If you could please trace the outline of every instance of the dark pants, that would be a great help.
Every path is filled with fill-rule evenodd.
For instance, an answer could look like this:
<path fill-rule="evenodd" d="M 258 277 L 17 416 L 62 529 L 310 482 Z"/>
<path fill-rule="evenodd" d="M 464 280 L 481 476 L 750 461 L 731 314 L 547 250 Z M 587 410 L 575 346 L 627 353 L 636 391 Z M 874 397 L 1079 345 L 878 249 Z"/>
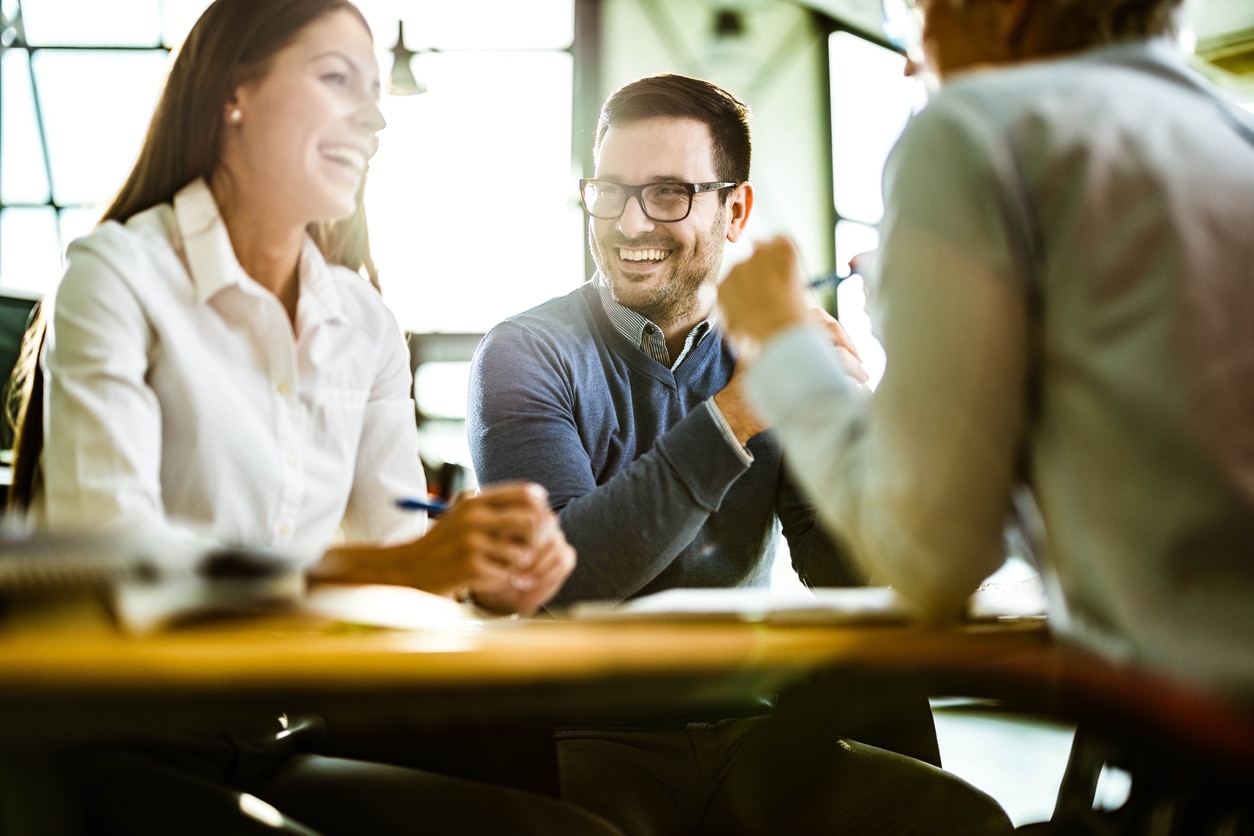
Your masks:
<path fill-rule="evenodd" d="M 319 729 L 307 727 L 294 733 L 226 733 L 220 740 L 188 746 L 155 745 L 101 748 L 73 753 L 64 759 L 64 770 L 87 834 L 271 834 L 277 832 L 300 834 L 598 834 L 612 836 L 619 832 L 590 814 L 542 794 L 401 765 L 331 756 L 317 752 L 326 737 Z M 406 744 L 420 750 L 422 738 L 407 737 Z"/>
<path fill-rule="evenodd" d="M 613 822 L 631 836 L 738 836 L 742 834 L 841 834 L 909 836 L 1012 833 L 1010 820 L 992 798 L 940 768 L 930 710 L 922 694 L 899 689 L 860 692 L 852 679 L 817 682 L 784 696 L 770 716 L 650 727 L 563 729 L 558 732 L 558 752 L 563 798 Z"/>

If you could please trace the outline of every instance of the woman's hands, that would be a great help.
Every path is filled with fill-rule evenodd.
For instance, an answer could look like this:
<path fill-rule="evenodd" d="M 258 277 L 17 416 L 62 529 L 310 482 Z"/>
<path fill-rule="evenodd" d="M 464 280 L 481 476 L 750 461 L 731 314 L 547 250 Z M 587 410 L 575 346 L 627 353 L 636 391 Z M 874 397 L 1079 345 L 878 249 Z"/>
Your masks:
<path fill-rule="evenodd" d="M 756 244 L 751 255 L 731 269 L 720 285 L 718 299 L 724 328 L 737 339 L 742 348 L 750 348 L 754 354 L 761 345 L 780 332 L 806 321 L 812 306 L 802 271 L 800 256 L 792 242 L 782 235 L 766 242 Z"/>
<path fill-rule="evenodd" d="M 424 536 L 411 542 L 389 547 L 341 547 L 330 550 L 315 574 L 315 579 L 339 582 L 407 585 L 438 594 L 455 594 L 468 589 L 480 606 L 494 612 L 532 614 L 554 595 L 575 566 L 575 551 L 565 540 L 555 513 L 548 506 L 547 493 L 539 486 L 526 483 L 509 483 L 483 488 L 478 494 L 458 498 Z"/>
<path fill-rule="evenodd" d="M 860 384 L 865 385 L 869 379 L 856 346 L 839 321 L 812 303 L 797 249 L 788 238 L 780 236 L 755 246 L 749 257 L 731 269 L 720 286 L 718 299 L 724 328 L 732 335 L 744 356 L 755 356 L 771 338 L 793 326 L 808 322 L 824 332 L 831 341 L 846 373 Z"/>

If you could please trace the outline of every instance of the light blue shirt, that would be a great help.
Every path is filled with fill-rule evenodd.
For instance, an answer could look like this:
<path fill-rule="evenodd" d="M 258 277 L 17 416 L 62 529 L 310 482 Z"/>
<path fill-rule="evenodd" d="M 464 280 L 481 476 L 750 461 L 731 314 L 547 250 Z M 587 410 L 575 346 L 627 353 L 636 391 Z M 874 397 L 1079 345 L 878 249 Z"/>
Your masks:
<path fill-rule="evenodd" d="M 1076 57 L 968 73 L 949 82 L 912 122 L 888 160 L 874 316 L 888 357 L 884 378 L 872 396 L 854 390 L 818 335 L 799 327 L 770 344 L 750 376 L 750 392 L 783 436 L 786 454 L 823 518 L 846 535 L 863 561 L 926 612 L 955 613 L 965 597 L 1001 563 L 1003 524 L 1019 485 L 1027 486 L 1043 528 L 1041 559 L 1055 630 L 1115 658 L 1131 660 L 1218 691 L 1254 699 L 1254 151 L 1247 114 L 1225 106 L 1164 41 L 1108 47 Z"/>

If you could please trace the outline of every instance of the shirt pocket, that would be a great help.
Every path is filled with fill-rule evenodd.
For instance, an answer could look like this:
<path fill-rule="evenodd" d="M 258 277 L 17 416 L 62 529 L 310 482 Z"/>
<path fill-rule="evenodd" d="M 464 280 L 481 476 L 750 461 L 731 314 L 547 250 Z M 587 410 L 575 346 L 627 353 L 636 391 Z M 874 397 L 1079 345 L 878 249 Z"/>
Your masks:
<path fill-rule="evenodd" d="M 312 401 L 312 412 L 313 438 L 317 449 L 324 452 L 351 471 L 362 432 L 369 394 L 369 390 L 364 388 L 324 388 L 315 392 Z"/>

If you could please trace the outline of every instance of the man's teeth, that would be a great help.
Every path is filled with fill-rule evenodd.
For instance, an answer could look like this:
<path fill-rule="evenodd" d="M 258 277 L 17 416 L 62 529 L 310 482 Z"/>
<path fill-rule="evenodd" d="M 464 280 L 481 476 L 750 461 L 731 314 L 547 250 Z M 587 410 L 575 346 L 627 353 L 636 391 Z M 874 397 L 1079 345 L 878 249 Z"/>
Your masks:
<path fill-rule="evenodd" d="M 620 249 L 620 257 L 625 261 L 659 261 L 664 259 L 667 254 L 667 250 L 657 249 L 638 249 L 632 250 Z"/>
<path fill-rule="evenodd" d="M 322 153 L 327 157 L 346 164 L 358 169 L 364 169 L 367 161 L 364 154 L 354 148 L 343 146 L 324 147 Z"/>

